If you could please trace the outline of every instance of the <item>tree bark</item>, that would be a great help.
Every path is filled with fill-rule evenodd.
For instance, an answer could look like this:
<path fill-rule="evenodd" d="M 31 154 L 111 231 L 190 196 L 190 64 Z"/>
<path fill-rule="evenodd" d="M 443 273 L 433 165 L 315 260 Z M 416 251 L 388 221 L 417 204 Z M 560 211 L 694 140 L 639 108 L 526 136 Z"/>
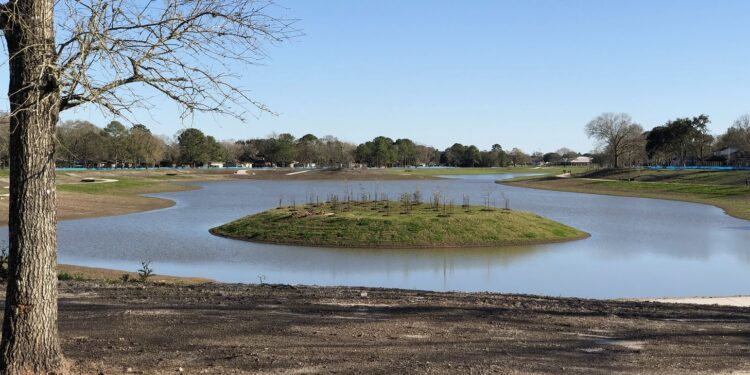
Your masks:
<path fill-rule="evenodd" d="M 58 339 L 57 314 L 56 239 L 54 135 L 60 107 L 59 78 L 54 42 L 53 0 L 18 0 L 9 2 L 10 14 L 4 31 L 9 53 L 11 127 L 10 144 L 9 271 L 0 355 L 0 374 L 64 374 L 64 361 Z"/>

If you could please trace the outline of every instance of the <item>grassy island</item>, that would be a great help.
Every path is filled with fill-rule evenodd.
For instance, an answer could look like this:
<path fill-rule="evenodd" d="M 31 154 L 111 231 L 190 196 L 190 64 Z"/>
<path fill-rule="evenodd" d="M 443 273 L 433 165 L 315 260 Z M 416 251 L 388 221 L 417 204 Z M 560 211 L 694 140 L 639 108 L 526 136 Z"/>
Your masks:
<path fill-rule="evenodd" d="M 333 247 L 382 248 L 482 247 L 534 244 L 575 240 L 588 237 L 587 233 L 531 213 L 476 206 L 383 201 L 364 202 L 337 202 L 280 207 L 246 217 L 209 230 L 213 234 L 235 239 L 267 243 Z"/>

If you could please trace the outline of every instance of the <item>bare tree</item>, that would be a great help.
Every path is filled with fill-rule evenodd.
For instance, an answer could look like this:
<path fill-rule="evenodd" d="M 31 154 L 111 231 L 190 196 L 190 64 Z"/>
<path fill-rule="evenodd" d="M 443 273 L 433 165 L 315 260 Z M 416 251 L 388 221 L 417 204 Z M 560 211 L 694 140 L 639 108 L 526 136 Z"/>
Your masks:
<path fill-rule="evenodd" d="M 631 143 L 642 137 L 642 129 L 639 125 L 634 124 L 630 116 L 624 113 L 603 113 L 588 123 L 584 129 L 588 137 L 597 139 L 606 150 L 610 153 L 613 159 L 615 168 L 619 167 L 621 156 L 631 147 Z"/>
<path fill-rule="evenodd" d="M 269 110 L 237 85 L 231 71 L 239 65 L 256 64 L 266 56 L 263 46 L 283 41 L 296 34 L 291 21 L 272 16 L 274 5 L 268 1 L 226 0 L 166 0 L 160 1 L 88 0 L 9 0 L 0 6 L 0 22 L 8 51 L 10 114 L 10 207 L 9 211 L 10 257 L 2 340 L 0 344 L 0 372 L 4 374 L 44 374 L 65 372 L 57 331 L 55 176 L 55 128 L 61 111 L 85 104 L 93 104 L 116 115 L 129 115 L 135 107 L 148 107 L 148 98 L 157 92 L 179 104 L 186 114 L 201 111 L 242 117 L 250 107 L 263 112 Z"/>

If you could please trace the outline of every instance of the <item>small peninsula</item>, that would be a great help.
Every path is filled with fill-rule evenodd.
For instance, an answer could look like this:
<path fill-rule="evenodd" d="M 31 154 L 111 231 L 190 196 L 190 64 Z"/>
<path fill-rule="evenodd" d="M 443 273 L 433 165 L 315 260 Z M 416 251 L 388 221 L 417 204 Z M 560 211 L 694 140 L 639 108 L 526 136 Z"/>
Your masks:
<path fill-rule="evenodd" d="M 531 213 L 480 206 L 454 205 L 381 200 L 364 202 L 354 201 L 344 202 L 340 201 L 280 207 L 245 217 L 211 229 L 211 234 L 234 239 L 265 243 L 323 247 L 380 248 L 494 247 L 548 243 L 576 240 L 588 237 L 587 233 Z"/>

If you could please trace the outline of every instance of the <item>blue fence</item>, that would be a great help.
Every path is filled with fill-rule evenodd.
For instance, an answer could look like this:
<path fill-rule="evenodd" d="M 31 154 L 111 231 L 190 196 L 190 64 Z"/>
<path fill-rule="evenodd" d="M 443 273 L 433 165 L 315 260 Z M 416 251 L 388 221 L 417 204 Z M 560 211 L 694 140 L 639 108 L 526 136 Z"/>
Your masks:
<path fill-rule="evenodd" d="M 220 170 L 224 169 L 231 170 L 247 169 L 258 170 L 271 170 L 275 168 L 269 167 L 248 168 L 246 167 L 200 167 L 192 168 L 179 166 L 181 167 L 153 167 L 147 168 L 143 167 L 125 168 L 95 168 L 73 167 L 57 167 L 56 171 L 119 171 L 123 170 L 125 171 L 148 170 Z M 301 170 L 305 168 L 297 168 Z"/>

